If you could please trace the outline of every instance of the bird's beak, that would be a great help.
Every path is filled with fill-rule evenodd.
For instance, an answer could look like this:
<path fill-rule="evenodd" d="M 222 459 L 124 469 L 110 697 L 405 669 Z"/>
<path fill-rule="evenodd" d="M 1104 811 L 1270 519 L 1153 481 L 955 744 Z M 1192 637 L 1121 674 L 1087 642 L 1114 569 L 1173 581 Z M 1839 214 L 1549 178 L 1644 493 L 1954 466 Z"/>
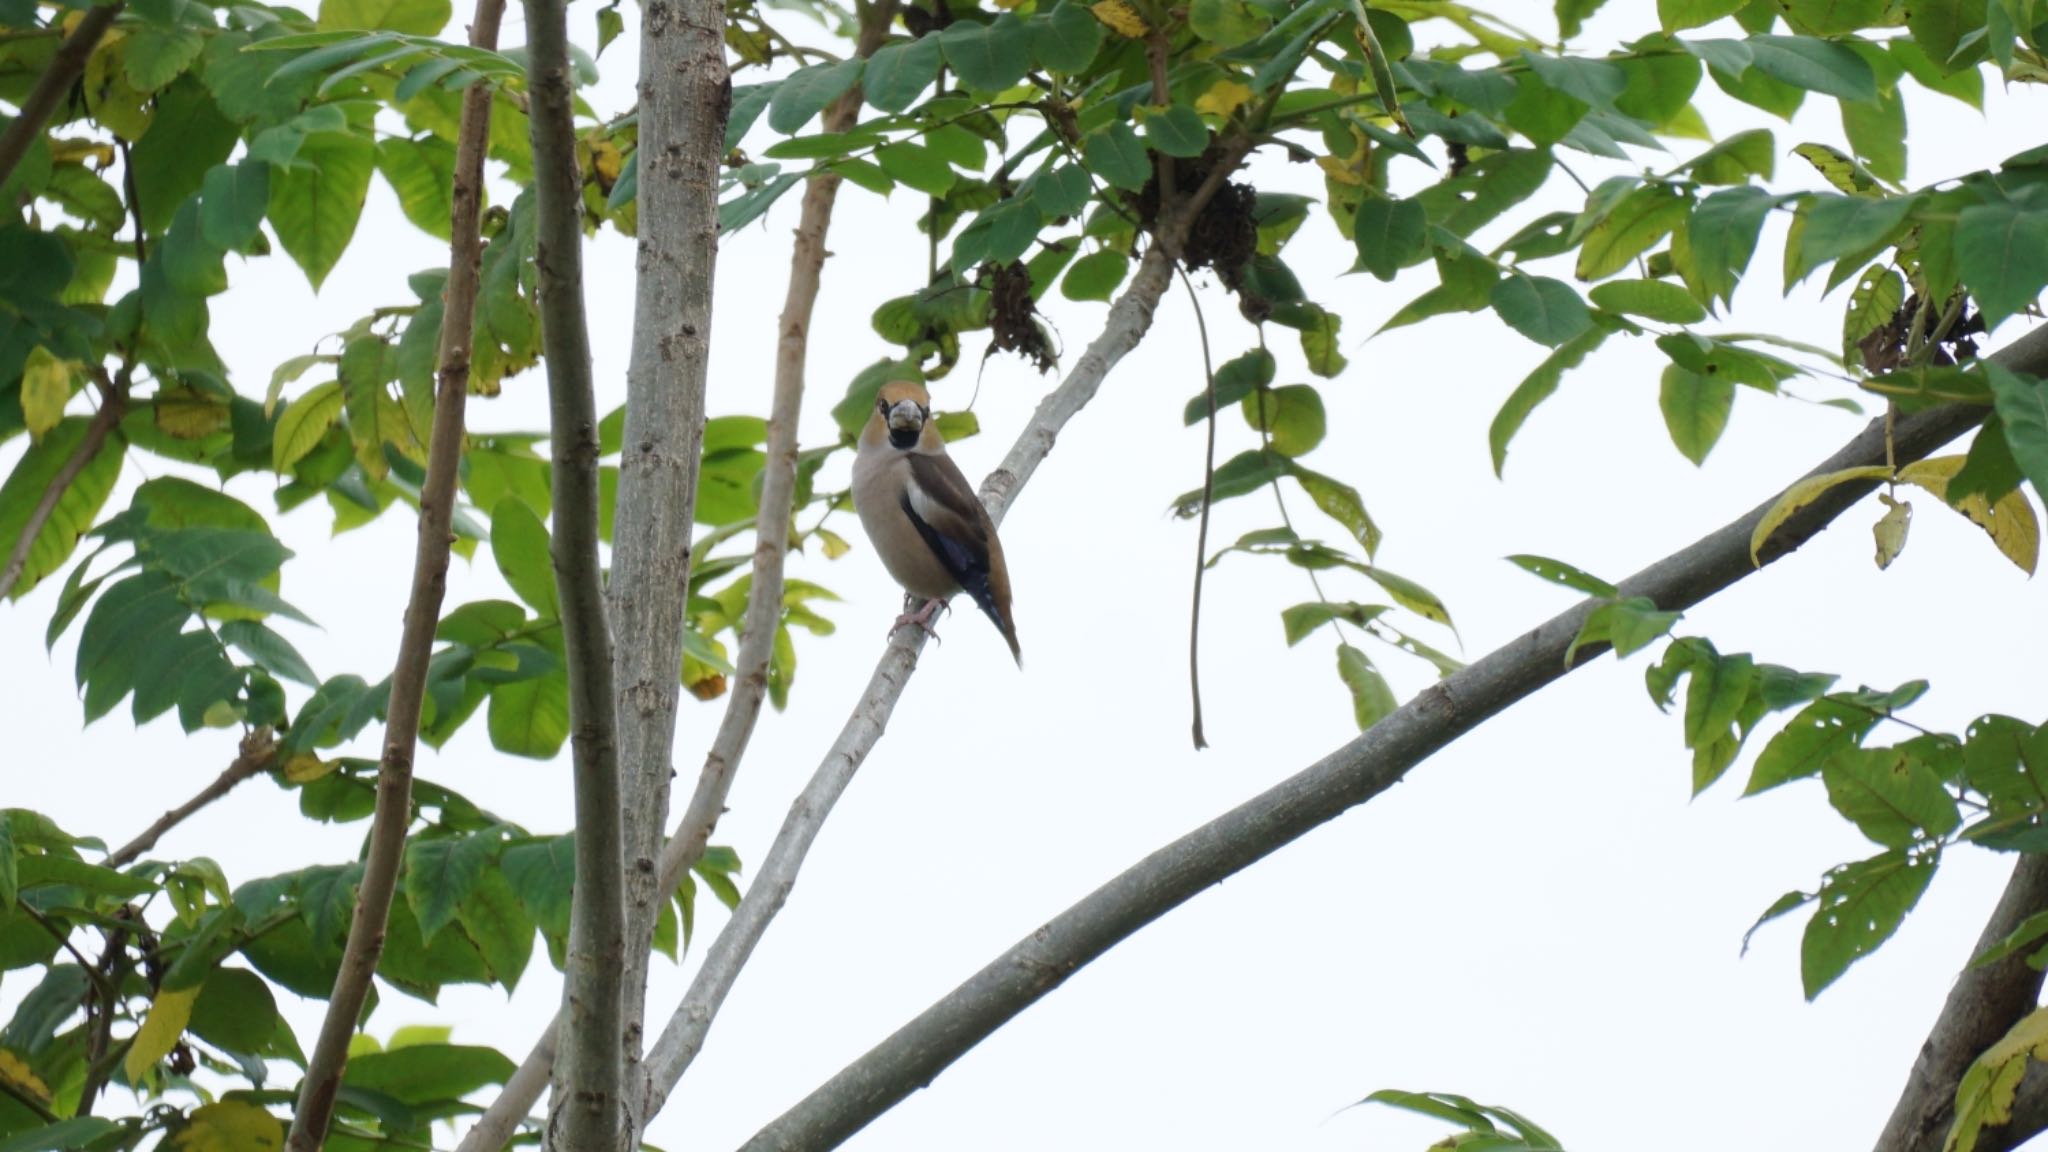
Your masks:
<path fill-rule="evenodd" d="M 889 409 L 887 420 L 889 428 L 892 432 L 915 432 L 921 430 L 925 419 L 924 412 L 914 400 L 905 399 L 899 401 Z"/>

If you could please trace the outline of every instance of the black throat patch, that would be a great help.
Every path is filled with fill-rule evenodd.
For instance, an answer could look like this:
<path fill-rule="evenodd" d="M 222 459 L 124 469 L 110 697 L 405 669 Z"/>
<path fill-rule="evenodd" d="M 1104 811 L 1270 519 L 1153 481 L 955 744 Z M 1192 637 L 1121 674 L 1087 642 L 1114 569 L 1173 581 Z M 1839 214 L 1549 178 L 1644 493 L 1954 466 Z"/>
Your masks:
<path fill-rule="evenodd" d="M 889 432 L 890 445 L 899 450 L 909 450 L 917 444 L 921 434 L 922 428 L 900 428 L 890 427 Z"/>

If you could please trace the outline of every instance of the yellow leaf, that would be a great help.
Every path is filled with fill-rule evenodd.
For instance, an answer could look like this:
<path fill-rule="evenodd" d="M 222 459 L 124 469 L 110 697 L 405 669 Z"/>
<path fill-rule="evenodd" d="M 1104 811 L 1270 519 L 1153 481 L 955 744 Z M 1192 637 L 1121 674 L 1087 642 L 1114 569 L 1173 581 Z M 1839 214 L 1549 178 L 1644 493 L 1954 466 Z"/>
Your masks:
<path fill-rule="evenodd" d="M 77 366 L 73 363 L 59 359 L 39 345 L 29 352 L 23 370 L 20 398 L 26 424 L 33 438 L 37 441 L 60 421 L 77 379 Z"/>
<path fill-rule="evenodd" d="M 1944 1145 L 1944 1152 L 1973 1152 L 1981 1129 L 2003 1125 L 2011 1120 L 2013 1101 L 2030 1059 L 2048 1058 L 2048 1007 L 2033 1011 L 1975 1060 L 1962 1078 L 1956 1094 L 1955 1117 Z"/>
<path fill-rule="evenodd" d="M 2012 490 L 1994 504 L 1987 502 L 1982 493 L 1974 493 L 1959 501 L 1950 500 L 1947 494 L 1949 484 L 1964 465 L 1966 457 L 1957 455 L 1920 461 L 1906 466 L 1900 472 L 1900 480 L 1921 487 L 1970 519 L 1986 531 L 2002 554 L 2031 576 L 2036 570 L 2040 546 L 2040 526 L 2031 504 L 2019 489 Z"/>
<path fill-rule="evenodd" d="M 1362 186 L 1364 182 L 1363 175 L 1349 162 L 1342 158 L 1331 156 L 1319 156 L 1315 161 L 1329 179 L 1337 183 L 1354 186 Z"/>
<path fill-rule="evenodd" d="M 1215 83 L 1196 100 L 1195 107 L 1197 112 L 1227 117 L 1250 99 L 1253 93 L 1249 86 L 1238 81 L 1226 78 Z"/>
<path fill-rule="evenodd" d="M 88 161 L 94 162 L 103 169 L 112 164 L 116 156 L 116 151 L 113 145 L 100 141 L 85 139 L 56 139 L 50 141 L 50 152 L 54 163 L 74 163 L 83 164 Z"/>
<path fill-rule="evenodd" d="M 837 559 L 847 554 L 851 549 L 851 545 L 844 538 L 829 530 L 821 528 L 816 531 L 827 559 Z"/>
<path fill-rule="evenodd" d="M 1846 469 L 1805 479 L 1793 485 L 1769 511 L 1753 532 L 1750 547 L 1752 562 L 1760 565 L 1758 558 L 1761 548 L 1775 530 L 1794 514 L 1818 499 L 1828 490 L 1840 484 L 1861 480 L 1880 480 L 1889 477 L 1890 471 L 1880 465 Z"/>
<path fill-rule="evenodd" d="M 323 761 L 320 757 L 311 753 L 301 752 L 290 757 L 283 766 L 283 775 L 289 783 L 302 784 L 318 779 L 332 772 L 335 767 L 335 763 Z"/>
<path fill-rule="evenodd" d="M 602 185 L 608 192 L 621 173 L 624 161 L 623 154 L 617 145 L 609 140 L 601 140 L 590 143 L 592 165 Z"/>
<path fill-rule="evenodd" d="M 5 1082 L 13 1088 L 39 1102 L 47 1104 L 51 1098 L 47 1085 L 39 1079 L 22 1059 L 11 1051 L 0 1049 L 0 1082 Z"/>
<path fill-rule="evenodd" d="M 158 395 L 152 406 L 157 427 L 170 437 L 183 440 L 198 440 L 207 437 L 226 425 L 229 419 L 229 409 L 219 399 L 189 386 L 166 389 Z"/>
<path fill-rule="evenodd" d="M 347 1048 L 348 1055 L 352 1058 L 372 1054 L 380 1053 L 384 1050 L 380 1041 L 367 1033 L 358 1032 L 351 1036 Z"/>
<path fill-rule="evenodd" d="M 1876 563 L 1882 571 L 1902 553 L 1906 543 L 1912 515 L 1911 502 L 1895 500 L 1888 492 L 1879 492 L 1879 499 L 1888 509 L 1873 529 L 1876 545 Z"/>
<path fill-rule="evenodd" d="M 1089 8 L 1099 21 L 1120 34 L 1133 39 L 1142 38 L 1148 33 L 1148 25 L 1133 6 L 1124 0 L 1099 0 Z"/>
<path fill-rule="evenodd" d="M 201 1106 L 190 1113 L 188 1125 L 170 1139 L 171 1146 L 181 1152 L 275 1152 L 282 1147 L 284 1136 L 283 1124 L 260 1106 L 240 1101 L 225 1101 Z"/>
<path fill-rule="evenodd" d="M 165 989 L 158 992 L 142 1024 L 136 1031 L 124 1061 L 124 1070 L 129 1083 L 140 1084 L 144 1073 L 174 1049 L 179 1041 L 191 1016 L 193 1007 L 201 989 L 196 987 L 175 990 Z"/>

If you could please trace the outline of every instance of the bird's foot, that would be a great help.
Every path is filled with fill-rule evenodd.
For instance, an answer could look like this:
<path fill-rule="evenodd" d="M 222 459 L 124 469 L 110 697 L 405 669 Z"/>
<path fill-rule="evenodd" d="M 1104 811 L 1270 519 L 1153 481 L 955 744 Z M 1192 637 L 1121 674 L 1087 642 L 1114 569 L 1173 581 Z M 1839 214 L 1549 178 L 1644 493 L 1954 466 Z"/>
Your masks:
<path fill-rule="evenodd" d="M 931 618 L 940 610 L 949 607 L 945 600 L 934 598 L 925 601 L 915 613 L 907 610 L 910 598 L 906 597 L 906 611 L 899 615 L 892 626 L 892 630 L 909 625 L 915 625 L 936 640 L 940 639 L 931 622 Z"/>

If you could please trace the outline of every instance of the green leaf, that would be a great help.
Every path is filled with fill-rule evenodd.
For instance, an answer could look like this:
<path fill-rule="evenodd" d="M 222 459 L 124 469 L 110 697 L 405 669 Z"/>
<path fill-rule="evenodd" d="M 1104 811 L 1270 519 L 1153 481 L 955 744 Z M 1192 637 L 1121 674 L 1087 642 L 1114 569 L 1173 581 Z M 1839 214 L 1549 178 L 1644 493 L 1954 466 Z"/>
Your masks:
<path fill-rule="evenodd" d="M 1701 375 L 1670 363 L 1661 376 L 1659 401 L 1669 434 L 1678 450 L 1696 465 L 1702 464 L 1726 426 L 1734 399 L 1735 382 L 1725 377 Z"/>
<path fill-rule="evenodd" d="M 1853 50 L 1840 43 L 1800 36 L 1756 35 L 1746 41 L 1753 55 L 1753 66 L 1762 73 L 1785 84 L 1852 102 L 1875 103 L 1878 99 L 1876 78 L 1869 64 Z"/>
<path fill-rule="evenodd" d="M 1112 249 L 1102 249 L 1082 257 L 1073 263 L 1061 280 L 1060 289 L 1062 296 L 1073 301 L 1109 301 L 1128 272 L 1129 258 L 1122 252 Z"/>
<path fill-rule="evenodd" d="M 1962 823 L 1955 800 L 1947 791 L 1940 777 L 1925 763 L 1900 748 L 1843 749 L 1829 757 L 1821 773 L 1832 806 L 1872 841 L 1887 848 L 1905 848 L 1929 839 L 1942 839 Z"/>
<path fill-rule="evenodd" d="M 1495 311 L 1508 325 L 1533 341 L 1555 348 L 1585 333 L 1591 326 L 1591 313 L 1572 286 L 1551 278 L 1532 276 L 1517 270 L 1496 283 L 1492 291 L 1492 304 Z"/>
<path fill-rule="evenodd" d="M 128 34 L 121 44 L 124 67 L 129 83 L 139 92 L 150 93 L 167 86 L 190 66 L 203 51 L 205 40 L 195 28 L 151 22 L 142 22 L 129 27 Z"/>
<path fill-rule="evenodd" d="M 1181 158 L 1200 157 L 1208 148 L 1209 132 L 1199 114 L 1186 105 L 1174 104 L 1152 113 L 1144 118 L 1145 138 L 1152 148 L 1165 155 Z"/>
<path fill-rule="evenodd" d="M 274 997 L 268 985 L 261 977 L 245 968 L 222 968 L 214 969 L 207 977 L 193 1008 L 187 1027 L 191 1033 L 231 1052 L 251 1055 L 262 1052 L 276 1036 L 280 1020 Z"/>
<path fill-rule="evenodd" d="M 1288 469 L 1320 510 L 1344 527 L 1363 548 L 1369 558 L 1375 555 L 1383 534 L 1368 514 L 1356 489 L 1332 478 L 1295 463 Z"/>
<path fill-rule="evenodd" d="M 493 555 L 499 569 L 515 593 L 542 618 L 559 618 L 559 608 L 547 530 L 533 509 L 521 500 L 509 496 L 500 500 L 491 512 L 491 541 Z"/>
<path fill-rule="evenodd" d="M 1496 476 L 1502 474 L 1509 444 L 1535 408 L 1555 393 L 1565 373 L 1583 363 L 1586 357 L 1606 340 L 1611 331 L 1608 327 L 1596 324 L 1560 346 L 1520 382 L 1499 410 L 1489 428 L 1489 444 Z"/>
<path fill-rule="evenodd" d="M 348 1060 L 343 1082 L 345 1087 L 386 1095 L 406 1105 L 450 1104 L 489 1085 L 502 1085 L 517 1068 L 508 1057 L 490 1048 L 441 1044 L 418 1044 L 381 1052 L 358 1053 Z"/>
<path fill-rule="evenodd" d="M 1419 584 L 1376 566 L 1361 566 L 1360 571 L 1376 583 L 1393 598 L 1398 605 L 1425 618 L 1448 627 L 1453 626 L 1447 610 L 1437 596 Z"/>
<path fill-rule="evenodd" d="M 1272 20 L 1263 10 L 1241 0 L 1192 0 L 1188 10 L 1189 27 L 1200 39 L 1224 49 L 1234 48 L 1256 40 L 1270 29 Z"/>
<path fill-rule="evenodd" d="M 204 87 L 188 73 L 156 95 L 156 115 L 148 130 L 135 144 L 130 156 L 138 194 L 140 214 L 146 229 L 154 234 L 165 229 L 187 197 L 201 189 L 205 175 L 212 167 L 227 160 L 239 137 L 236 126 L 222 115 Z"/>
<path fill-rule="evenodd" d="M 1593 287 L 1589 294 L 1593 304 L 1609 311 L 1640 316 L 1657 321 L 1683 325 L 1696 323 L 1706 318 L 1707 312 L 1692 295 L 1678 285 L 1656 280 L 1620 280 L 1606 282 Z"/>
<path fill-rule="evenodd" d="M 455 919 L 458 905 L 467 900 L 491 862 L 497 844 L 492 837 L 480 834 L 450 839 L 413 839 L 406 848 L 404 885 L 406 899 L 417 920 L 423 941 L 430 944 L 436 934 Z"/>
<path fill-rule="evenodd" d="M 1292 648 L 1319 627 L 1340 619 L 1361 628 L 1391 609 L 1385 605 L 1364 605 L 1353 602 L 1337 602 L 1319 601 L 1294 605 L 1282 611 L 1282 622 L 1287 644 Z"/>
<path fill-rule="evenodd" d="M 1840 977 L 1852 963 L 1875 950 L 1893 934 L 1924 892 L 1938 864 L 1938 855 L 1920 855 L 1896 848 L 1871 859 L 1836 867 L 1824 877 L 1814 914 L 1806 927 L 1801 947 L 1801 974 L 1805 994 L 1809 1001 Z"/>
<path fill-rule="evenodd" d="M 268 206 L 270 169 L 265 163 L 246 161 L 232 166 L 218 165 L 208 171 L 203 182 L 200 222 L 206 242 L 224 251 L 247 252 L 260 236 L 260 226 Z"/>
<path fill-rule="evenodd" d="M 1688 171 L 1703 184 L 1745 186 L 1752 175 L 1768 181 L 1774 173 L 1776 151 L 1774 137 L 1768 129 L 1751 129 L 1722 140 L 1681 167 L 1680 171 Z"/>
<path fill-rule="evenodd" d="M 1027 25 L 1013 14 L 1005 13 L 986 25 L 963 21 L 956 22 L 939 35 L 946 61 L 965 85 L 976 92 L 993 93 L 1004 91 L 1021 80 L 1031 67 L 1031 37 Z"/>
<path fill-rule="evenodd" d="M 947 162 L 923 145 L 907 141 L 901 141 L 882 146 L 873 154 L 875 162 L 892 178 L 903 185 L 931 196 L 944 196 L 955 184 L 958 176 Z"/>
<path fill-rule="evenodd" d="M 1905 181 L 1907 167 L 1906 112 L 1902 96 L 1895 87 L 1882 95 L 1876 103 L 1844 103 L 1840 105 L 1843 128 L 1854 153 L 1876 177 L 1896 184 Z"/>
<path fill-rule="evenodd" d="M 1425 254 L 1428 223 L 1427 212 L 1418 201 L 1369 196 L 1360 203 L 1354 222 L 1353 237 L 1358 253 L 1358 265 L 1382 281 L 1391 281 L 1401 268 Z"/>
<path fill-rule="evenodd" d="M 2048 380 L 2016 374 L 1994 361 L 1985 360 L 1983 371 L 1990 384 L 1997 412 L 2013 459 L 2040 496 L 2048 499 Z M 5 492 L 0 492 L 0 507 L 6 506 Z M 0 539 L 6 539 L 6 531 L 0 530 Z"/>
<path fill-rule="evenodd" d="M 119 433 L 110 434 L 82 469 L 64 486 L 53 508 L 38 530 L 10 597 L 18 601 L 71 556 L 81 536 L 90 529 L 121 471 L 125 453 Z M 86 439 L 91 420 L 83 417 L 66 417 L 22 454 L 0 489 L 0 556 L 13 556 L 33 512 Z"/>
<path fill-rule="evenodd" d="M 1599 280 L 1616 273 L 1687 219 L 1692 201 L 1672 186 L 1651 184 L 1630 192 L 1592 226 L 1583 239 L 1574 274 L 1582 281 Z"/>
<path fill-rule="evenodd" d="M 350 133 L 320 133 L 308 136 L 298 150 L 299 165 L 272 173 L 268 214 L 281 245 L 305 273 L 316 292 L 346 250 L 359 220 L 375 165 L 375 148 L 369 139 Z"/>
<path fill-rule="evenodd" d="M 1398 701 L 1384 678 L 1362 650 L 1344 642 L 1337 651 L 1339 677 L 1351 694 L 1355 720 L 1361 731 L 1367 730 L 1375 723 L 1398 708 Z"/>
<path fill-rule="evenodd" d="M 936 36 L 927 36 L 911 41 L 888 44 L 878 49 L 869 60 L 861 79 L 864 96 L 868 104 L 884 112 L 897 113 L 909 108 L 937 76 L 941 61 L 940 43 Z"/>
<path fill-rule="evenodd" d="M 1289 385 L 1255 392 L 1243 397 L 1242 406 L 1246 420 L 1254 429 L 1267 433 L 1269 446 L 1274 451 L 1291 458 L 1306 454 L 1321 443 L 1327 429 L 1326 416 L 1320 394 L 1309 385 Z"/>
<path fill-rule="evenodd" d="M 2022 311 L 2036 300 L 2048 278 L 2048 212 L 2025 209 L 2007 200 L 1969 206 L 1961 212 L 1955 232 L 1955 253 L 1958 273 L 1977 301 L 1988 327 Z"/>
<path fill-rule="evenodd" d="M 416 139 L 393 137 L 380 139 L 376 145 L 376 165 L 397 195 L 401 209 L 412 223 L 430 235 L 443 240 L 448 238 L 451 224 L 455 155 L 454 145 L 438 136 L 427 135 Z"/>
<path fill-rule="evenodd" d="M 1030 52 L 1041 67 L 1053 72 L 1075 74 L 1085 71 L 1093 61 L 1104 39 L 1103 27 L 1084 4 L 1074 0 L 1063 0 L 1049 12 L 1034 18 L 1028 24 Z"/>
<path fill-rule="evenodd" d="M 837 62 L 811 65 L 792 74 L 777 86 L 767 108 L 769 127 L 781 135 L 793 135 L 828 105 L 855 86 L 861 79 L 864 61 L 856 58 Z"/>
<path fill-rule="evenodd" d="M 1121 121 L 1114 121 L 1107 126 L 1087 135 L 1082 142 L 1084 160 L 1089 169 L 1109 185 L 1129 191 L 1142 189 L 1152 175 L 1152 167 L 1148 154 L 1129 125 Z"/>
<path fill-rule="evenodd" d="M 316 27 L 321 31 L 344 30 L 386 30 L 424 36 L 437 36 L 446 28 L 452 15 L 451 0 L 322 0 Z"/>
<path fill-rule="evenodd" d="M 1290 472 L 1290 462 L 1276 453 L 1259 450 L 1250 450 L 1239 454 L 1215 469 L 1211 477 L 1211 503 L 1257 491 Z M 1201 508 L 1203 492 L 1201 488 L 1195 488 L 1178 496 L 1172 504 L 1172 514 L 1179 518 L 1188 519 L 1198 514 Z"/>
<path fill-rule="evenodd" d="M 1832 757 L 1858 746 L 1863 735 L 1877 722 L 1878 714 L 1838 699 L 1825 697 L 1805 707 L 1761 750 L 1743 795 L 1754 795 L 1788 782 L 1818 774 Z"/>
<path fill-rule="evenodd" d="M 1782 0 L 1778 5 L 1787 21 L 1801 31 L 1819 36 L 1831 36 L 1855 33 L 1882 22 L 1888 7 L 1887 0 Z"/>
<path fill-rule="evenodd" d="M 1616 586 L 1564 562 L 1536 555 L 1522 554 L 1506 557 L 1508 561 L 1540 578 L 1594 597 L 1612 597 L 1618 594 Z"/>
<path fill-rule="evenodd" d="M 1753 256 L 1764 219 L 1780 199 L 1759 188 L 1745 186 L 1720 190 L 1705 198 L 1693 212 L 1683 232 L 1690 255 L 1690 269 L 1680 266 L 1696 296 L 1711 308 L 1717 302 L 1732 302 L 1732 297 Z"/>
<path fill-rule="evenodd" d="M 1046 217 L 1053 219 L 1078 216 L 1088 203 L 1093 188 L 1086 169 L 1076 164 L 1063 164 L 1042 170 L 1032 184 L 1032 198 Z"/>
<path fill-rule="evenodd" d="M 1270 385 L 1275 377 L 1276 361 L 1265 348 L 1255 348 L 1219 366 L 1214 372 L 1214 403 L 1219 412 L 1231 405 L 1244 400 L 1256 390 Z M 1210 400 L 1207 387 L 1184 405 L 1184 426 L 1193 426 L 1208 417 Z"/>
<path fill-rule="evenodd" d="M 1788 239 L 1785 282 L 1788 291 L 1813 270 L 1829 262 L 1864 252 L 1889 239 L 1904 222 L 1917 201 L 1911 197 L 1876 197 L 1817 194 L 1801 208 L 1792 238 Z"/>
<path fill-rule="evenodd" d="M 329 381 L 314 387 L 289 404 L 278 417 L 272 440 L 272 466 L 277 473 L 286 473 L 318 445 L 341 412 L 344 400 L 340 381 Z"/>
<path fill-rule="evenodd" d="M 558 753 L 568 737 L 570 724 L 565 673 L 559 668 L 545 676 L 499 684 L 492 688 L 487 716 L 487 729 L 494 747 L 509 754 L 542 760 L 550 759 Z"/>
<path fill-rule="evenodd" d="M 275 675 L 312 687 L 317 687 L 320 681 L 294 646 L 282 636 L 257 620 L 230 620 L 219 625 L 217 631 L 221 641 L 240 649 L 261 667 Z"/>

